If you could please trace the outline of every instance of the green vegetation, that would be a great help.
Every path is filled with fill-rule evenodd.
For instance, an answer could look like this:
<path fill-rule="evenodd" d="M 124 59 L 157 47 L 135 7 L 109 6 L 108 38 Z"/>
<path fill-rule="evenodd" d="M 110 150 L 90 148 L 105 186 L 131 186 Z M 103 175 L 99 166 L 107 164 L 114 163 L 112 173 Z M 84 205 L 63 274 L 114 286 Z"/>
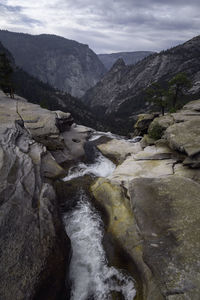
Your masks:
<path fill-rule="evenodd" d="M 153 103 L 154 106 L 159 108 L 159 110 L 160 108 L 163 116 L 166 108 L 171 112 L 175 112 L 178 106 L 178 101 L 182 98 L 188 89 L 192 87 L 191 82 L 187 77 L 188 76 L 184 73 L 179 73 L 173 77 L 167 84 L 167 88 L 162 87 L 158 82 L 153 83 L 146 91 L 146 97 L 149 102 Z M 180 107 L 185 103 L 182 103 L 182 105 L 179 105 Z"/>
<path fill-rule="evenodd" d="M 60 110 L 71 113 L 76 123 L 101 130 L 104 129 L 100 122 L 93 115 L 83 102 L 67 93 L 64 93 L 60 91 L 55 89 L 49 85 L 40 81 L 23 70 L 15 65 L 14 60 L 10 52 L 0 43 L 0 53 L 2 53 L 0 56 L 0 88 L 5 91 L 5 87 L 4 89 L 3 86 L 14 87 L 15 93 L 20 96 L 25 98 L 32 103 L 39 104 L 42 108 L 46 108 L 52 110 Z M 10 88 L 8 93 L 10 94 Z"/>
<path fill-rule="evenodd" d="M 156 140 L 160 139 L 161 138 L 163 134 L 164 128 L 162 127 L 156 122 L 154 125 L 149 128 L 149 132 L 148 133 L 150 138 L 152 138 Z"/>
<path fill-rule="evenodd" d="M 169 82 L 169 94 L 172 98 L 172 107 L 176 109 L 177 101 L 179 98 L 181 96 L 190 88 L 192 87 L 191 82 L 187 77 L 188 76 L 184 73 L 178 73 L 177 75 L 172 78 Z"/>
<path fill-rule="evenodd" d="M 146 90 L 147 98 L 147 99 L 155 105 L 161 108 L 162 115 L 164 115 L 165 109 L 165 108 L 167 105 L 167 93 L 158 83 L 154 83 Z"/>

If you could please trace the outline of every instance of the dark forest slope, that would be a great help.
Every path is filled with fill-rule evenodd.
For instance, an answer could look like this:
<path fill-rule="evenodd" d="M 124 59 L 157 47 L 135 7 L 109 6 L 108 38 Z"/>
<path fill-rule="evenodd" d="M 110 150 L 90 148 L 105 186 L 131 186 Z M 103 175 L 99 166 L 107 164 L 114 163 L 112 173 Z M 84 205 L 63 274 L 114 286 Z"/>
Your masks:
<path fill-rule="evenodd" d="M 83 95 L 86 91 L 97 83 L 106 71 L 105 67 L 94 52 L 86 45 L 61 37 L 54 35 L 40 34 L 42 35 L 31 35 L 22 33 L 18 33 L 0 30 L 0 40 L 6 48 L 10 51 L 14 58 L 17 65 L 22 68 L 27 72 L 45 83 L 47 83 L 60 90 L 71 94 L 74 96 L 79 97 Z"/>
<path fill-rule="evenodd" d="M 142 111 L 146 111 L 148 108 L 145 97 L 145 90 L 152 82 L 159 82 L 164 85 L 176 74 L 180 72 L 185 72 L 192 82 L 193 86 L 188 96 L 188 100 L 193 99 L 197 99 L 200 95 L 200 36 L 198 36 L 183 44 L 168 50 L 157 54 L 153 54 L 143 59 L 143 60 L 132 66 L 126 66 L 122 59 L 118 60 L 109 72 L 98 82 L 96 86 L 87 91 L 82 100 L 95 112 L 101 113 L 101 117 L 104 122 L 108 122 L 114 131 L 126 131 L 130 129 L 135 118 L 135 115 Z"/>

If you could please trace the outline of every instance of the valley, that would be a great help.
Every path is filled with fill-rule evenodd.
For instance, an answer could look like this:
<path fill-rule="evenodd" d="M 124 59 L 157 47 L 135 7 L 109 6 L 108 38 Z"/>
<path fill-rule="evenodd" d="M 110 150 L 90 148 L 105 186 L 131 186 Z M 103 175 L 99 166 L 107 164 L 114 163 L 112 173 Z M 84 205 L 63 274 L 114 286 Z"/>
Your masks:
<path fill-rule="evenodd" d="M 200 36 L 156 54 L 151 51 L 131 52 L 131 62 L 129 64 L 127 51 L 106 55 L 110 65 L 104 66 L 96 54 L 86 45 L 54 35 L 31 35 L 0 30 L 0 230 L 0 300 L 95 300 L 199 300 L 200 288 L 199 266 L 200 262 L 200 242 L 199 238 L 200 218 L 200 63 L 199 56 Z M 147 89 L 155 87 L 151 101 L 147 97 Z"/>

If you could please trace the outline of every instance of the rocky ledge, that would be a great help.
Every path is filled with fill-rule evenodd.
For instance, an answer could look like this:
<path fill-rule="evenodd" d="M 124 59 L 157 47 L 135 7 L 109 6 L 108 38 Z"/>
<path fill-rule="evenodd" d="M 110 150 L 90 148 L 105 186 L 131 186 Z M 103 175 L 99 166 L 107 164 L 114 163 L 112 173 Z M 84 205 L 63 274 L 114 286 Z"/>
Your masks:
<path fill-rule="evenodd" d="M 155 118 L 148 129 L 148 133 L 138 145 L 123 141 L 123 148 L 116 139 L 97 146 L 106 155 L 112 156 L 119 164 L 112 175 L 108 179 L 99 178 L 91 188 L 96 201 L 103 209 L 108 217 L 107 231 L 121 248 L 129 256 L 129 261 L 134 263 L 135 267 L 132 271 L 136 276 L 142 288 L 136 299 L 151 300 L 198 300 L 200 293 L 200 275 L 199 270 L 200 260 L 200 154 L 200 100 L 188 103 L 178 113 Z"/>
<path fill-rule="evenodd" d="M 10 99 L 0 92 L 0 256 L 1 260 L 0 267 L 1 278 L 0 283 L 0 299 L 9 300 L 13 299 L 20 300 L 33 299 L 37 300 L 44 299 L 53 300 L 62 298 L 67 299 L 67 290 L 65 284 L 67 272 L 67 267 L 71 252 L 70 242 L 65 233 L 61 223 L 61 219 L 53 186 L 53 180 L 66 174 L 61 165 L 81 158 L 84 154 L 83 144 L 88 134 L 88 129 L 84 127 L 75 125 L 70 115 L 59 111 L 52 112 L 30 103 L 19 97 L 15 99 Z"/>

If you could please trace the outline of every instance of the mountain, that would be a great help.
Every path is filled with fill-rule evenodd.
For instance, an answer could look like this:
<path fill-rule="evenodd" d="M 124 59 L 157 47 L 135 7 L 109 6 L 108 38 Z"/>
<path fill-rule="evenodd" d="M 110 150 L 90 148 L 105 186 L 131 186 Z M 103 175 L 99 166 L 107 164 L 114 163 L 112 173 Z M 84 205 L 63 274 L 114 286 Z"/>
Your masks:
<path fill-rule="evenodd" d="M 155 53 L 151 51 L 135 51 L 131 52 L 122 52 L 107 54 L 98 54 L 99 59 L 100 59 L 108 71 L 118 59 L 121 58 L 123 59 L 126 65 L 132 65 L 141 60 L 145 57 L 149 55 Z"/>
<path fill-rule="evenodd" d="M 53 87 L 77 97 L 82 96 L 86 91 L 97 83 L 106 71 L 105 67 L 94 52 L 86 45 L 79 43 L 78 42 L 54 35 L 40 34 L 42 35 L 31 35 L 22 33 L 18 33 L 0 30 L 0 40 L 6 48 L 10 51 L 14 58 L 17 65 L 33 76 L 36 77 L 43 82 L 49 84 Z"/>
<path fill-rule="evenodd" d="M 67 93 L 60 92 L 49 85 L 42 82 L 30 75 L 26 72 L 20 68 L 15 65 L 14 59 L 10 52 L 0 43 L 0 53 L 5 53 L 9 60 L 11 64 L 14 71 L 13 74 L 13 81 L 15 92 L 18 95 L 25 98 L 31 102 L 36 104 L 40 104 L 42 107 L 47 108 L 51 110 L 60 110 L 71 113 L 76 123 L 91 127 L 100 129 L 100 130 L 104 129 L 100 123 L 98 123 L 97 119 L 84 104 L 78 99 L 74 97 Z"/>
<path fill-rule="evenodd" d="M 183 44 L 162 52 L 150 55 L 132 66 L 126 66 L 122 59 L 118 60 L 111 69 L 96 85 L 96 86 L 87 91 L 82 100 L 95 112 L 101 117 L 104 123 L 108 123 L 112 130 L 123 133 L 125 133 L 132 129 L 135 120 L 135 116 L 139 113 L 146 111 L 149 107 L 149 103 L 146 102 L 145 95 L 146 88 L 153 82 L 158 82 L 165 86 L 167 82 L 175 75 L 180 72 L 185 72 L 192 82 L 193 87 L 190 91 L 190 95 L 187 96 L 188 101 L 192 99 L 197 99 L 200 95 L 200 54 L 199 50 L 200 46 L 200 35 Z"/>

